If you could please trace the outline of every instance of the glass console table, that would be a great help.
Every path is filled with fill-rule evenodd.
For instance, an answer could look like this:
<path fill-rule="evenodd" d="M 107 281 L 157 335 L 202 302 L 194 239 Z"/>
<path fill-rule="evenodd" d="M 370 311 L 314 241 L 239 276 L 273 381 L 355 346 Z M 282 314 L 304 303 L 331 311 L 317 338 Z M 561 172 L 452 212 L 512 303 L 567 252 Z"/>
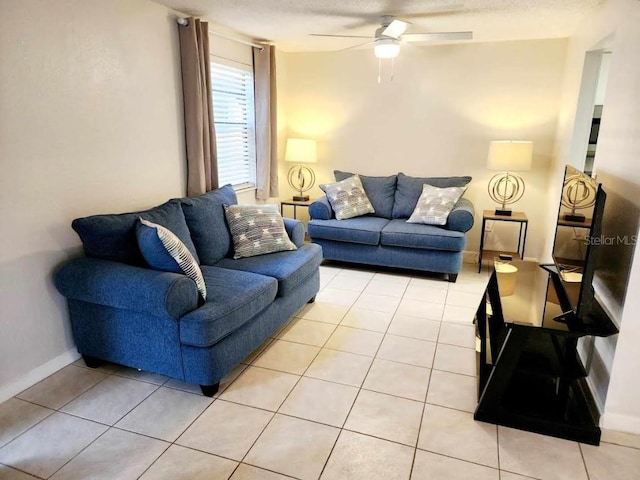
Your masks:
<path fill-rule="evenodd" d="M 572 317 L 567 323 L 554 320 L 563 312 L 555 292 L 553 277 L 557 272 L 553 265 L 539 265 L 533 262 L 514 261 L 508 262 L 509 268 L 502 268 L 497 264 L 489 281 L 485 295 L 479 306 L 475 321 L 480 343 L 478 359 L 478 404 L 473 417 L 478 420 L 596 445 L 600 442 L 599 414 L 586 380 L 587 372 L 578 353 L 578 340 L 587 336 L 608 336 L 617 333 L 617 329 L 605 312 L 596 305 L 595 313 L 587 318 Z"/>

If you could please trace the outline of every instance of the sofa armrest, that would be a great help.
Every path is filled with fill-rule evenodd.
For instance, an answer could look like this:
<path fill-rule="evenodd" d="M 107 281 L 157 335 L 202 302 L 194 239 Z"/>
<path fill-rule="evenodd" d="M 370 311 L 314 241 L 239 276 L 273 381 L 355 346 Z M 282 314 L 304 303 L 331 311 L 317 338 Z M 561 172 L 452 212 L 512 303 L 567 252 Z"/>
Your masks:
<path fill-rule="evenodd" d="M 291 240 L 297 247 L 301 247 L 304 243 L 305 231 L 304 225 L 300 221 L 293 219 L 287 218 L 283 218 L 286 231 Z"/>
<path fill-rule="evenodd" d="M 182 274 L 158 271 L 111 261 L 83 257 L 68 262 L 55 274 L 55 284 L 60 293 L 70 299 L 159 316 L 168 316 L 177 319 L 198 307 L 198 292 L 194 281 Z"/>
<path fill-rule="evenodd" d="M 447 220 L 445 227 L 449 230 L 459 231 L 464 233 L 470 230 L 473 226 L 475 213 L 473 205 L 468 199 L 461 197 L 450 213 Z"/>
<path fill-rule="evenodd" d="M 312 203 L 309 208 L 309 215 L 311 219 L 328 220 L 334 218 L 334 213 L 330 204 L 328 200 L 325 195 L 325 197 L 320 198 Z"/>

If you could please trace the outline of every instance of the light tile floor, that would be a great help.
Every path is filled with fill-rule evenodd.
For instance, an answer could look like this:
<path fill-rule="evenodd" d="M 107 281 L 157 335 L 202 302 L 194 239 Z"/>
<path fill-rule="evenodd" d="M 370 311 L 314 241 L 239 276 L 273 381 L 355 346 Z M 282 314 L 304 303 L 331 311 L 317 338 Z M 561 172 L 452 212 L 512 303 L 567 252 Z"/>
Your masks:
<path fill-rule="evenodd" d="M 636 480 L 640 474 L 640 436 L 605 431 L 599 448 L 474 421 L 472 415 L 476 402 L 474 313 L 488 279 L 467 264 L 454 285 L 441 279 L 329 266 L 321 267 L 321 290 L 315 304 L 307 306 L 222 381 L 220 393 L 213 399 L 201 396 L 198 386 L 111 364 L 92 371 L 79 360 L 0 405 L 0 479 L 191 479 L 272 480 L 294 478 L 306 480 L 455 479 L 505 480 L 542 479 Z"/>

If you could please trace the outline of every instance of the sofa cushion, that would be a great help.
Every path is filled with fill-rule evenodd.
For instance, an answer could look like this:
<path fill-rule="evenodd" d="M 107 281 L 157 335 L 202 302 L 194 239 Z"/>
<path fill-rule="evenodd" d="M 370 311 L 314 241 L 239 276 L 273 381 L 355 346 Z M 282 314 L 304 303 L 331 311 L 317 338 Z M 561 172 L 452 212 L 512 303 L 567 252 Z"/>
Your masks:
<path fill-rule="evenodd" d="M 440 188 L 455 187 L 464 187 L 470 182 L 472 178 L 468 176 L 460 177 L 411 177 L 399 172 L 397 183 L 392 218 L 409 218 L 414 210 L 417 202 L 422 192 L 424 183 Z"/>
<path fill-rule="evenodd" d="M 304 244 L 295 252 L 286 251 L 249 258 L 236 259 L 225 258 L 219 261 L 216 266 L 229 269 L 247 271 L 275 278 L 278 282 L 278 297 L 287 296 L 303 281 L 313 274 L 318 268 L 322 260 L 322 249 L 316 244 Z"/>
<path fill-rule="evenodd" d="M 384 218 L 391 219 L 395 196 L 397 179 L 397 175 L 382 177 L 358 175 L 361 181 L 366 194 L 370 201 L 375 211 L 372 215 Z M 353 173 L 334 170 L 334 174 L 336 181 L 341 181 L 354 175 Z"/>
<path fill-rule="evenodd" d="M 234 259 L 249 257 L 289 250 L 296 250 L 296 246 L 291 241 L 285 229 L 284 223 L 276 205 L 224 205 L 225 213 L 234 244 Z"/>
<path fill-rule="evenodd" d="M 141 253 L 151 268 L 155 270 L 178 273 L 182 273 L 195 282 L 198 291 L 204 300 L 206 300 L 206 288 L 203 276 L 197 261 L 182 242 L 168 229 L 152 222 L 140 218 L 139 222 L 136 227 L 136 235 Z"/>
<path fill-rule="evenodd" d="M 179 200 L 171 200 L 163 204 L 145 211 L 130 213 L 118 214 L 96 215 L 73 220 L 72 227 L 79 235 L 83 244 L 85 254 L 89 257 L 121 262 L 141 266 L 146 264 L 138 246 L 135 230 L 139 217 L 167 228 L 176 235 L 189 250 L 197 261 L 199 258 L 182 210 Z"/>
<path fill-rule="evenodd" d="M 462 251 L 465 246 L 465 237 L 464 233 L 445 229 L 437 226 L 409 223 L 402 219 L 396 219 L 388 222 L 381 233 L 381 245 L 390 246 L 449 251 Z"/>
<path fill-rule="evenodd" d="M 308 224 L 308 230 L 310 238 L 338 241 L 371 245 L 378 245 L 380 242 L 380 233 L 390 220 L 376 217 L 365 216 L 354 218 L 347 220 L 311 220 Z"/>
<path fill-rule="evenodd" d="M 424 183 L 422 193 L 411 216 L 407 221 L 409 223 L 419 223 L 431 225 L 445 225 L 450 213 L 466 189 L 465 187 L 458 187 L 438 188 Z"/>
<path fill-rule="evenodd" d="M 324 184 L 319 186 L 326 194 L 337 219 L 342 220 L 364 215 L 368 213 L 374 213 L 374 209 L 370 202 L 362 185 L 362 183 L 358 175 L 354 175 L 344 180 L 330 184 Z"/>
<path fill-rule="evenodd" d="M 210 266 L 202 266 L 202 271 L 205 281 L 208 294 L 206 303 L 197 309 L 189 313 L 180 319 L 180 339 L 182 343 L 199 347 L 207 347 L 212 345 L 239 328 L 253 317 L 272 303 L 275 298 L 277 290 L 277 281 L 273 278 L 253 273 Z"/>
<path fill-rule="evenodd" d="M 180 200 L 186 221 L 194 244 L 200 258 L 200 263 L 206 265 L 214 265 L 222 258 L 230 254 L 232 250 L 232 239 L 226 223 L 223 204 L 232 205 L 237 204 L 237 198 L 232 185 L 226 185 L 218 189 L 213 190 L 201 196 L 184 198 Z"/>

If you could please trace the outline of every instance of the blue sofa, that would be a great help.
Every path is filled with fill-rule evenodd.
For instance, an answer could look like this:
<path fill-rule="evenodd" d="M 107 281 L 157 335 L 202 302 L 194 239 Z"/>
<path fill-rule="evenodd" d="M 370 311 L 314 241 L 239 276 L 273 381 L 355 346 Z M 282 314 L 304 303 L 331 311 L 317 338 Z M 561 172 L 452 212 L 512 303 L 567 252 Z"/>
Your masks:
<path fill-rule="evenodd" d="M 344 220 L 337 220 L 326 196 L 314 202 L 309 209 L 311 219 L 308 225 L 308 232 L 312 242 L 322 247 L 324 259 L 363 264 L 419 270 L 447 274 L 449 281 L 455 282 L 462 265 L 463 252 L 466 242 L 465 233 L 471 229 L 474 223 L 474 207 L 468 199 L 461 198 L 449 215 L 446 225 L 442 226 L 426 225 L 406 222 L 414 210 L 425 183 L 441 188 L 465 186 L 471 181 L 471 177 L 412 177 L 401 173 L 386 177 L 360 176 L 364 189 L 376 213 Z M 344 180 L 354 173 L 335 171 L 336 181 Z"/>
<path fill-rule="evenodd" d="M 312 302 L 319 289 L 319 266 L 322 260 L 321 247 L 304 243 L 304 226 L 299 222 L 285 218 L 285 229 L 298 249 L 234 260 L 232 256 L 233 244 L 226 222 L 223 205 L 238 203 L 233 188 L 229 185 L 197 197 L 174 199 L 147 211 L 126 214 L 93 216 L 74 220 L 72 226 L 81 238 L 86 256 L 69 261 L 55 275 L 57 289 L 67 298 L 74 340 L 89 367 L 108 361 L 200 384 L 205 395 L 212 396 L 217 390 L 220 380 L 308 302 Z M 200 301 L 195 282 L 182 274 L 157 271 L 147 267 L 136 242 L 135 225 L 140 217 L 168 228 L 181 239 L 200 264 L 207 290 L 206 302 Z"/>

